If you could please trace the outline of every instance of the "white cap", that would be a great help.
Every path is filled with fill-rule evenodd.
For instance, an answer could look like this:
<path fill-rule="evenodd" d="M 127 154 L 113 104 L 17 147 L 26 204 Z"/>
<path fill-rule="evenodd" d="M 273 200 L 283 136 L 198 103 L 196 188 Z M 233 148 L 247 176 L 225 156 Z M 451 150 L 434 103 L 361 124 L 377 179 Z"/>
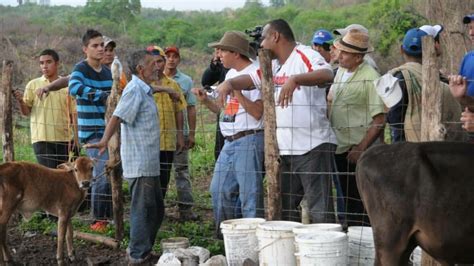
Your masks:
<path fill-rule="evenodd" d="M 391 74 L 387 73 L 378 79 L 374 81 L 374 85 L 377 93 L 381 98 L 387 107 L 390 108 L 397 104 L 402 98 L 402 91 L 398 82 L 398 79 Z"/>
<path fill-rule="evenodd" d="M 419 29 L 425 32 L 429 35 L 433 37 L 434 38 L 440 34 L 440 32 L 444 30 L 443 26 L 439 25 L 424 25 L 420 27 L 419 28 Z"/>

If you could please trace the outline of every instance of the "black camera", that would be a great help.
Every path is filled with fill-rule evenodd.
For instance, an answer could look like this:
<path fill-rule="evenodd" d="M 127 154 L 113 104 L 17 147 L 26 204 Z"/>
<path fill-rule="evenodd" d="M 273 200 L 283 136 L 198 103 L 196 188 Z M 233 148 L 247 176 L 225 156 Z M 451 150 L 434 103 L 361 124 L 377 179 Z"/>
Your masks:
<path fill-rule="evenodd" d="M 246 28 L 245 33 L 250 37 L 254 39 L 250 42 L 250 45 L 255 51 L 257 53 L 263 39 L 262 38 L 263 26 L 259 25 L 252 29 L 247 29 Z"/>

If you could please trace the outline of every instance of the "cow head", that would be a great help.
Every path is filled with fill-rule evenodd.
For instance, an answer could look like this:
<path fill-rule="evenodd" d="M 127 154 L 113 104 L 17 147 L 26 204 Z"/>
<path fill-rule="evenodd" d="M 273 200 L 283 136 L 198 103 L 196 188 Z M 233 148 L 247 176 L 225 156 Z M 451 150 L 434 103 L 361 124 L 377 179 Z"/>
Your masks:
<path fill-rule="evenodd" d="M 94 163 L 90 158 L 81 156 L 77 158 L 74 162 L 70 163 L 64 163 L 58 166 L 58 168 L 66 170 L 73 173 L 78 184 L 81 189 L 87 190 L 90 186 L 91 182 L 93 178 L 93 173 Z"/>

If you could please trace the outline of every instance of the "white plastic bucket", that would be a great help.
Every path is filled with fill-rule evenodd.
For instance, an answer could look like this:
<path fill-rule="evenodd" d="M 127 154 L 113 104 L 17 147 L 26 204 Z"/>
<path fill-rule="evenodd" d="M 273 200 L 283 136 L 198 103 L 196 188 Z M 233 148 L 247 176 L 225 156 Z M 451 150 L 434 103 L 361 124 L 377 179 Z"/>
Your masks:
<path fill-rule="evenodd" d="M 348 238 L 346 234 L 342 232 L 326 231 L 321 231 L 309 234 L 300 234 L 295 237 L 296 245 L 298 246 L 299 252 L 295 254 L 301 265 L 321 265 L 334 266 L 347 265 L 348 257 Z"/>
<path fill-rule="evenodd" d="M 413 251 L 410 257 L 410 260 L 413 266 L 421 266 L 422 256 L 422 251 L 421 247 L 417 246 Z"/>
<path fill-rule="evenodd" d="M 294 231 L 295 236 L 302 234 L 309 234 L 321 231 L 331 231 L 342 232 L 342 227 L 340 224 L 334 223 L 317 223 L 313 224 L 306 224 L 293 228 L 293 233 Z"/>
<path fill-rule="evenodd" d="M 235 219 L 223 221 L 220 226 L 223 235 L 227 262 L 229 266 L 242 265 L 245 259 L 249 258 L 258 264 L 258 248 L 257 250 L 258 243 L 256 233 L 257 225 L 266 221 L 262 218 L 243 218 L 241 219 Z"/>
<path fill-rule="evenodd" d="M 169 238 L 161 240 L 161 243 L 162 253 L 173 253 L 173 251 L 179 248 L 181 248 L 185 249 L 189 247 L 189 239 L 184 237 L 172 237 L 174 238 Z"/>
<path fill-rule="evenodd" d="M 296 260 L 294 254 L 295 252 L 293 228 L 302 224 L 301 223 L 285 221 L 268 221 L 258 225 L 256 233 L 258 239 L 259 259 L 260 266 L 275 266 L 279 265 L 288 266 L 292 266 L 296 265 Z"/>
<path fill-rule="evenodd" d="M 295 240 L 298 235 L 310 234 L 315 233 L 323 231 L 331 231 L 342 232 L 342 227 L 340 224 L 334 223 L 317 223 L 313 224 L 304 224 L 300 226 L 293 228 L 293 231 L 295 235 Z M 296 256 L 297 265 L 303 265 L 300 261 L 300 257 Z M 295 242 L 295 252 L 299 254 L 299 248 L 297 244 Z"/>
<path fill-rule="evenodd" d="M 370 266 L 374 265 L 375 259 L 375 248 L 372 229 L 371 227 L 356 226 L 352 226 L 348 228 L 348 234 L 347 232 L 349 242 L 348 246 L 349 250 L 349 264 L 352 265 Z"/>

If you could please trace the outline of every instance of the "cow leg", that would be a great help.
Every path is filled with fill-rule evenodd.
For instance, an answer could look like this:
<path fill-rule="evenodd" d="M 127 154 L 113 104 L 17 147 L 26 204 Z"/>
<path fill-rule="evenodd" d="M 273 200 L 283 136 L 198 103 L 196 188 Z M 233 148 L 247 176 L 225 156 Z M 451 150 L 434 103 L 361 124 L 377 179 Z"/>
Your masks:
<path fill-rule="evenodd" d="M 64 240 L 67 228 L 67 218 L 60 212 L 59 211 L 58 220 L 58 234 L 57 239 L 58 237 L 56 260 L 57 258 L 58 265 L 64 265 Z"/>
<path fill-rule="evenodd" d="M 76 259 L 75 258 L 73 243 L 73 231 L 72 222 L 72 218 L 69 218 L 68 222 L 67 223 L 66 242 L 67 246 L 68 256 L 70 261 L 72 262 Z"/>
<path fill-rule="evenodd" d="M 393 229 L 388 233 L 386 229 L 382 230 L 377 230 L 377 226 L 373 227 L 374 232 L 375 240 L 374 238 L 376 251 L 375 265 L 392 266 L 404 265 L 408 265 L 409 257 L 415 246 L 413 238 L 409 236 L 408 230 L 397 230 Z M 384 228 L 391 228 L 385 226 Z"/>
<path fill-rule="evenodd" d="M 19 201 L 9 201 L 4 199 L 8 196 L 4 190 L 2 190 L 3 194 L 0 200 L 0 263 L 7 262 L 7 263 L 12 261 L 12 257 L 7 244 L 7 229 L 8 223 L 12 214 L 17 206 Z M 17 195 L 17 192 L 12 194 Z M 12 191 L 15 192 L 17 191 Z"/>

